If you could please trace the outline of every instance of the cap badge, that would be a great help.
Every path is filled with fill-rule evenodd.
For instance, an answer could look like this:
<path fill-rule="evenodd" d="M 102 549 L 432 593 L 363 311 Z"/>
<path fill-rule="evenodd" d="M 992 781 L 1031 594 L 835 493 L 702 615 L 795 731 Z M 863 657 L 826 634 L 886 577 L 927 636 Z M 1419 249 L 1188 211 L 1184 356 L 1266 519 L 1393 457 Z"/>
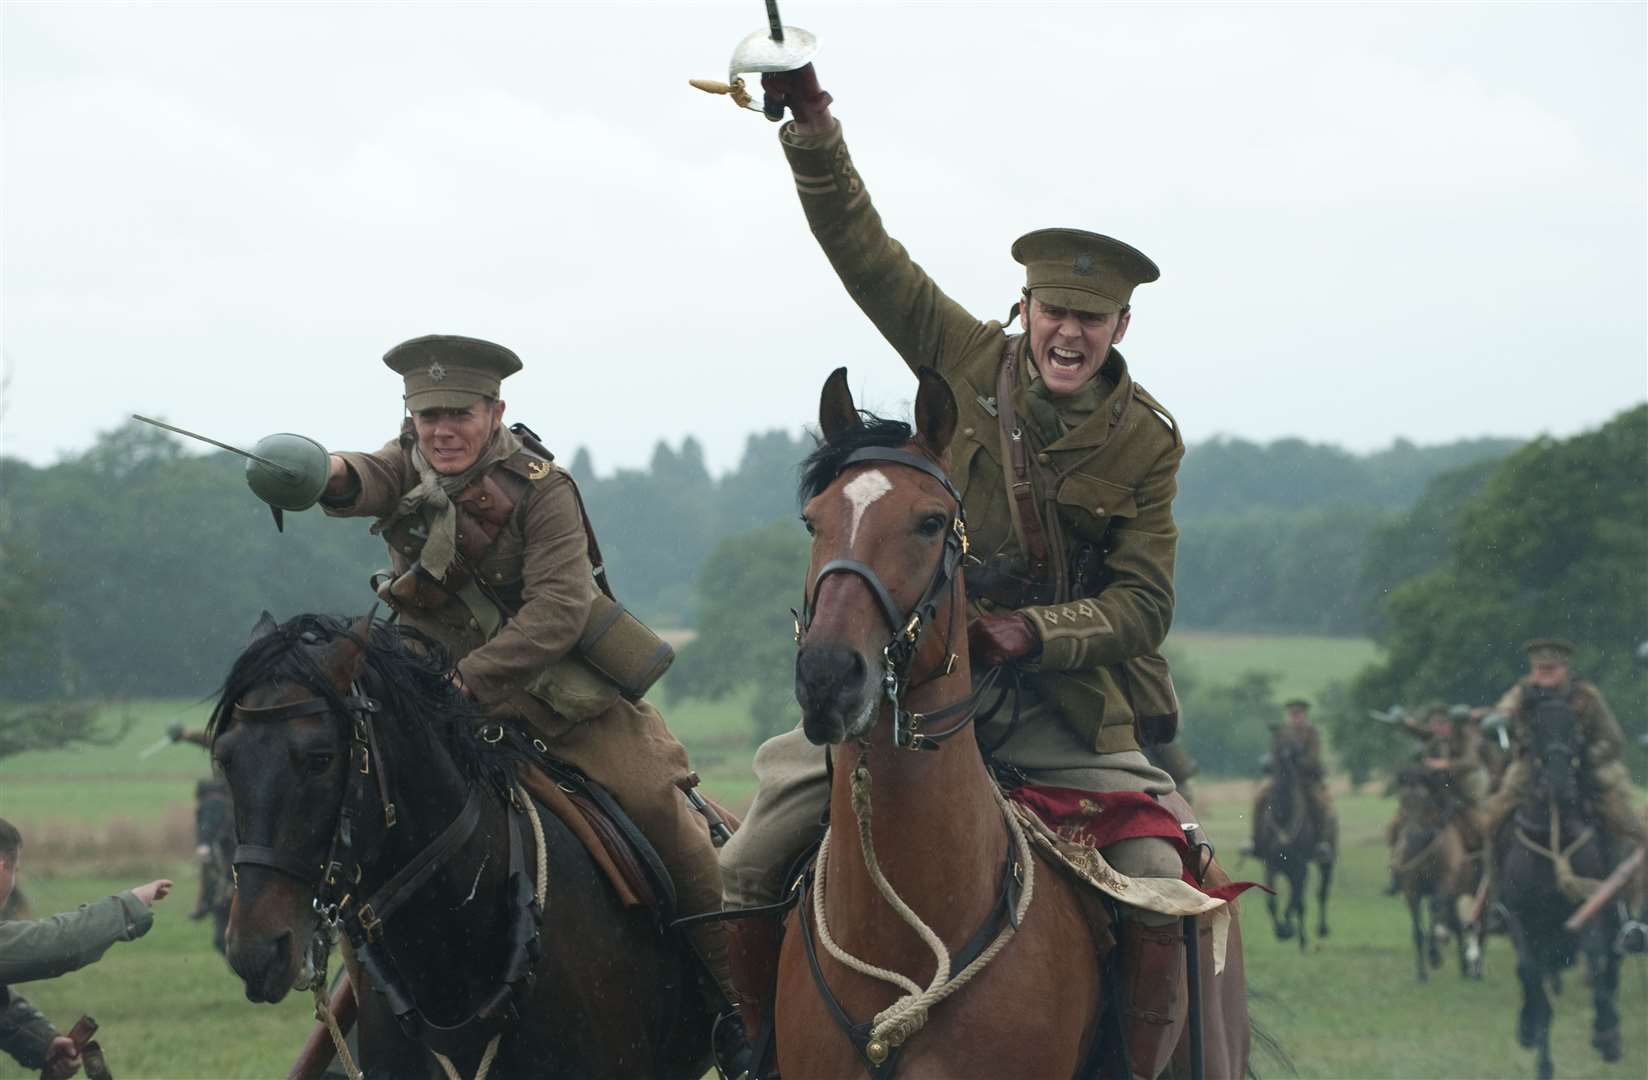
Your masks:
<path fill-rule="evenodd" d="M 427 370 L 427 373 L 430 379 L 438 383 L 445 379 L 447 372 L 443 365 L 437 361 L 430 364 Z"/>
<path fill-rule="evenodd" d="M 1084 253 L 1076 256 L 1073 261 L 1072 268 L 1076 274 L 1084 276 L 1091 275 L 1095 269 L 1095 260 L 1091 254 Z"/>
<path fill-rule="evenodd" d="M 542 461 L 532 461 L 527 468 L 528 478 L 534 481 L 541 480 L 550 473 L 552 467 L 548 462 Z"/>

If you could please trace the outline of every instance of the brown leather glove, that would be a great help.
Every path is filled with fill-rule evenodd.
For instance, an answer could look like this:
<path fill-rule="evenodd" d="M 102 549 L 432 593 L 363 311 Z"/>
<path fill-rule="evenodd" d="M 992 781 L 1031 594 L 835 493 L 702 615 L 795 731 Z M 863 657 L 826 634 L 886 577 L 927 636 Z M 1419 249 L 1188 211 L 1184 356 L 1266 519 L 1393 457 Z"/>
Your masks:
<path fill-rule="evenodd" d="M 822 124 L 829 116 L 828 108 L 833 99 L 829 93 L 820 87 L 814 67 L 809 63 L 794 71 L 762 74 L 762 87 L 770 103 L 780 108 L 787 106 L 797 121 L 804 127 Z"/>
<path fill-rule="evenodd" d="M 968 627 L 969 649 L 974 664 L 992 667 L 1039 655 L 1042 645 L 1038 630 L 1028 617 L 1018 612 L 982 615 L 971 622 Z"/>

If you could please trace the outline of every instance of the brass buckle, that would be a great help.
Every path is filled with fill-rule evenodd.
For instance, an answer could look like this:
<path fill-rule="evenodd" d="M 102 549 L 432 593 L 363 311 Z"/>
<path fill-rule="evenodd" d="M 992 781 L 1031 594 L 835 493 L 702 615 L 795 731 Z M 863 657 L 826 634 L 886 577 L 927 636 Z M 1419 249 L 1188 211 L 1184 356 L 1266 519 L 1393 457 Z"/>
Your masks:
<path fill-rule="evenodd" d="M 961 548 L 961 556 L 966 557 L 970 551 L 970 543 L 965 523 L 959 515 L 954 519 L 953 530 L 960 540 Z"/>
<path fill-rule="evenodd" d="M 370 776 L 371 772 L 370 761 L 370 751 L 365 745 L 361 745 L 360 762 L 358 769 L 359 776 Z"/>
<path fill-rule="evenodd" d="M 397 815 L 396 806 L 393 802 L 385 803 L 384 811 L 386 828 L 392 828 L 396 825 L 397 819 Z"/>
<path fill-rule="evenodd" d="M 357 918 L 369 942 L 375 942 L 381 934 L 381 923 L 371 905 L 367 904 L 362 906 L 358 911 Z"/>
<path fill-rule="evenodd" d="M 903 639 L 907 642 L 915 642 L 920 626 L 920 614 L 917 612 L 912 614 L 902 633 Z"/>
<path fill-rule="evenodd" d="M 488 744 L 495 745 L 503 740 L 504 734 L 504 730 L 502 724 L 492 725 L 490 729 L 483 727 L 481 731 L 481 739 Z"/>

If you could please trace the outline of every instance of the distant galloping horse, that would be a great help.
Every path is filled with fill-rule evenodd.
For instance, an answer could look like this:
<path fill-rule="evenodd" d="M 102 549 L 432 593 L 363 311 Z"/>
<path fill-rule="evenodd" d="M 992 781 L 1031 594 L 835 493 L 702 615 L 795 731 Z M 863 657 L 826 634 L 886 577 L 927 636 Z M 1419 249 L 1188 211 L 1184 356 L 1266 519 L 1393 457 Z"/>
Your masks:
<path fill-rule="evenodd" d="M 1272 760 L 1273 778 L 1260 813 L 1257 848 L 1266 868 L 1267 907 L 1279 940 L 1288 940 L 1296 935 L 1301 952 L 1307 946 L 1305 901 L 1310 866 L 1315 861 L 1320 875 L 1318 894 L 1318 936 L 1328 936 L 1327 903 L 1332 881 L 1334 864 L 1331 855 L 1323 859 L 1319 853 L 1324 838 L 1310 808 L 1306 785 L 1310 783 L 1298 747 L 1285 739 L 1279 745 Z M 1290 887 L 1285 912 L 1279 916 L 1275 884 L 1277 876 L 1285 876 Z"/>
<path fill-rule="evenodd" d="M 1605 834 L 1598 830 L 1587 806 L 1589 781 L 1581 766 L 1585 752 L 1577 716 L 1565 700 L 1545 698 L 1530 709 L 1527 752 L 1535 773 L 1526 796 L 1499 838 L 1498 890 L 1516 951 L 1523 998 L 1516 1029 L 1520 1045 L 1537 1051 L 1537 1075 L 1544 1080 L 1554 1075 L 1549 1039 L 1553 1010 L 1545 988 L 1582 952 L 1588 964 L 1594 1011 L 1592 1045 L 1606 1062 L 1615 1062 L 1622 1054 L 1616 1002 L 1620 958 L 1612 947 L 1621 925 L 1617 907 L 1610 905 L 1576 933 L 1567 932 L 1563 923 L 1600 879 L 1607 876 L 1615 862 Z"/>
<path fill-rule="evenodd" d="M 959 1077 L 1087 1077 L 1098 1066 L 1110 937 L 1098 894 L 1057 870 L 1040 849 L 1032 850 L 987 769 L 970 725 L 974 703 L 961 566 L 967 545 L 959 495 L 945 475 L 946 450 L 957 419 L 953 393 L 937 374 L 922 372 L 914 432 L 900 423 L 861 419 L 841 369 L 825 384 L 820 419 L 827 443 L 809 463 L 807 525 L 815 537 L 803 613 L 798 618 L 797 692 L 807 736 L 833 753 L 829 830 L 785 930 L 775 1009 L 779 1071 L 786 1076 Z M 1237 1077 L 1246 1071 L 1249 1033 L 1241 973 L 1239 928 L 1231 921 L 1228 967 L 1218 979 L 1203 952 L 1206 1076 Z M 1187 1035 L 1174 1058 L 1175 1075 L 1191 1076 Z"/>
<path fill-rule="evenodd" d="M 327 949 L 340 930 L 358 1003 L 361 1059 L 373 1076 L 413 1077 L 496 1073 L 505 1077 L 643 1076 L 697 1078 L 710 1066 L 709 1018 L 685 946 L 660 931 L 650 911 L 623 907 L 580 840 L 555 816 L 530 803 L 516 779 L 516 768 L 531 750 L 452 688 L 440 650 L 414 633 L 385 624 L 300 616 L 279 627 L 265 614 L 249 647 L 232 667 L 210 727 L 214 757 L 232 787 L 239 844 L 235 856 L 238 889 L 228 926 L 228 958 L 252 1002 L 279 1002 L 291 988 L 314 989 L 324 977 Z"/>
<path fill-rule="evenodd" d="M 1452 820 L 1458 808 L 1448 790 L 1447 773 L 1420 765 L 1407 767 L 1397 776 L 1404 824 L 1394 847 L 1392 868 L 1409 908 L 1418 980 L 1428 980 L 1428 968 L 1441 965 L 1439 934 L 1449 932 L 1456 939 L 1461 977 L 1480 978 L 1483 971 L 1480 934 L 1462 920 L 1460 908 L 1471 901 L 1479 875 L 1479 865 L 1466 851 L 1464 840 Z M 1429 933 L 1424 924 L 1428 912 Z"/>

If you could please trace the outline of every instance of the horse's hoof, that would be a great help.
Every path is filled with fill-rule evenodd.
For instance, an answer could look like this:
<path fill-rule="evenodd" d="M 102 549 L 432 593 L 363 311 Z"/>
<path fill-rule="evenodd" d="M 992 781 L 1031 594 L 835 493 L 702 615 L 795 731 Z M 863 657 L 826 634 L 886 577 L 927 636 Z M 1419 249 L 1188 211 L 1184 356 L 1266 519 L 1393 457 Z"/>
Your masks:
<path fill-rule="evenodd" d="M 1330 932 L 1328 926 L 1324 924 L 1318 926 L 1317 935 L 1320 938 L 1324 938 L 1329 936 Z"/>
<path fill-rule="evenodd" d="M 1538 1080 L 1554 1080 L 1554 1064 L 1548 1061 L 1539 1063 L 1537 1072 Z"/>
<path fill-rule="evenodd" d="M 1276 927 L 1276 936 L 1278 940 L 1286 941 L 1292 939 L 1294 935 L 1294 929 L 1290 926 L 1280 925 Z"/>
<path fill-rule="evenodd" d="M 1622 1057 L 1621 1035 L 1618 1027 L 1605 1031 L 1594 1032 L 1592 1038 L 1592 1045 L 1598 1052 L 1605 1062 L 1612 1063 L 1617 1062 Z"/>
<path fill-rule="evenodd" d="M 1536 1047 L 1539 1041 L 1537 1032 L 1530 1018 L 1522 1015 L 1519 1019 L 1517 1034 L 1518 1044 L 1524 1048 L 1531 1049 Z"/>

